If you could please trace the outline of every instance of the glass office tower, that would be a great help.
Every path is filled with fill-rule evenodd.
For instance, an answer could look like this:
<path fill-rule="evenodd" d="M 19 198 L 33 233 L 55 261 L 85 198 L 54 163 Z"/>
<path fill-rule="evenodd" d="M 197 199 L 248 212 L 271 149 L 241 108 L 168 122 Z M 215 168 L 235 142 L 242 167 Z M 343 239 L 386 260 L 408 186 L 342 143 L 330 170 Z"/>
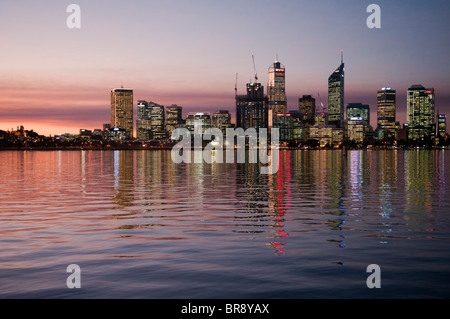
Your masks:
<path fill-rule="evenodd" d="M 345 69 L 343 59 L 341 59 L 341 63 L 339 67 L 332 73 L 328 79 L 328 121 L 329 125 L 333 125 L 337 127 L 342 127 L 344 119 L 344 77 Z"/>
<path fill-rule="evenodd" d="M 385 139 L 394 139 L 398 125 L 396 122 L 396 91 L 389 87 L 385 87 L 377 92 L 377 129 L 383 131 L 383 135 Z"/>
<path fill-rule="evenodd" d="M 435 135 L 435 90 L 432 88 L 427 89 L 421 85 L 412 85 L 407 92 L 407 115 L 409 134 L 408 132 L 408 137 L 411 142 L 416 142 L 421 144 L 426 143 L 433 139 Z"/>
<path fill-rule="evenodd" d="M 272 114 L 287 114 L 287 101 L 285 89 L 285 67 L 277 59 L 269 68 L 268 97 L 268 107 L 269 113 L 272 112 Z"/>
<path fill-rule="evenodd" d="M 245 130 L 249 128 L 254 128 L 256 129 L 268 127 L 268 112 L 267 105 L 268 101 L 267 96 L 264 95 L 264 87 L 259 83 L 247 83 L 247 95 L 236 95 L 236 128 L 242 127 Z"/>
<path fill-rule="evenodd" d="M 127 138 L 133 138 L 133 128 L 134 130 L 133 121 L 133 89 L 116 88 L 111 90 L 111 127 L 125 130 Z"/>

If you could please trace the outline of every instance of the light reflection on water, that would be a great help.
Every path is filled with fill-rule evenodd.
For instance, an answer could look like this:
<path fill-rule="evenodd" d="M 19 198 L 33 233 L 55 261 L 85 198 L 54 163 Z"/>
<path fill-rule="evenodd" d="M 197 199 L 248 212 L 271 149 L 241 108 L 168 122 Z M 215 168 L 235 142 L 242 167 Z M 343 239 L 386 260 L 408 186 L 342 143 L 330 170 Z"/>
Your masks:
<path fill-rule="evenodd" d="M 62 298 L 80 297 L 87 298 L 132 297 L 149 298 L 329 298 L 449 297 L 449 230 L 450 220 L 448 180 L 449 153 L 445 151 L 280 151 L 280 166 L 277 174 L 261 175 L 259 164 L 172 163 L 169 151 L 0 151 L 0 297 Z M 66 288 L 66 266 L 73 263 L 80 265 L 82 272 L 82 289 Z M 382 272 L 382 289 L 368 289 L 366 267 L 373 263 L 380 265 Z"/>

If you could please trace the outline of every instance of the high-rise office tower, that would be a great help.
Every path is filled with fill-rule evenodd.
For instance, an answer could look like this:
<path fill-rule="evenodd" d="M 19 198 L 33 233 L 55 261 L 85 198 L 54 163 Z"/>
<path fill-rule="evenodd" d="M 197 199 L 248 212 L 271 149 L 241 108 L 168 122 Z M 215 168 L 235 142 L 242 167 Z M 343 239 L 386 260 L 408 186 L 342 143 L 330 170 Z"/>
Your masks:
<path fill-rule="evenodd" d="M 225 136 L 226 133 L 226 128 L 230 128 L 231 126 L 231 114 L 226 110 L 220 110 L 213 113 L 212 122 L 212 127 L 214 127 L 220 129 Z"/>
<path fill-rule="evenodd" d="M 166 138 L 165 123 L 165 117 L 164 106 L 150 101 L 149 105 L 150 111 L 151 129 L 153 137 L 153 139 L 162 139 Z"/>
<path fill-rule="evenodd" d="M 346 120 L 345 123 L 345 135 L 347 139 L 358 143 L 362 143 L 366 137 L 366 135 L 369 130 L 369 126 L 366 121 L 360 119 L 360 117 L 352 117 Z"/>
<path fill-rule="evenodd" d="M 272 128 L 278 128 L 279 132 L 279 141 L 300 141 L 303 139 L 304 129 L 304 125 L 301 121 L 300 115 L 298 111 L 289 111 L 288 113 L 284 114 L 279 113 L 274 115 L 273 116 Z"/>
<path fill-rule="evenodd" d="M 256 129 L 268 127 L 268 116 L 267 105 L 268 101 L 267 96 L 264 95 L 264 87 L 259 83 L 247 83 L 247 95 L 236 95 L 236 128 L 242 127 L 245 130 L 249 128 L 254 128 Z"/>
<path fill-rule="evenodd" d="M 347 120 L 353 119 L 354 120 L 358 119 L 363 121 L 368 125 L 370 125 L 370 110 L 369 105 L 365 105 L 361 103 L 351 103 L 347 105 Z"/>
<path fill-rule="evenodd" d="M 111 90 L 111 124 L 112 128 L 117 128 L 122 129 L 126 131 L 127 138 L 133 138 L 133 89 L 116 88 Z"/>
<path fill-rule="evenodd" d="M 344 77 L 345 69 L 343 60 L 343 56 L 341 53 L 341 63 L 339 67 L 332 73 L 328 79 L 328 121 L 329 125 L 334 125 L 341 128 L 344 120 Z"/>
<path fill-rule="evenodd" d="M 435 134 L 435 90 L 432 88 L 427 89 L 420 85 L 412 85 L 407 92 L 407 119 L 409 132 L 408 137 L 410 141 L 422 143 L 426 143 L 433 139 Z"/>
<path fill-rule="evenodd" d="M 206 129 L 211 128 L 211 117 L 209 112 L 200 112 L 198 113 L 194 112 L 190 112 L 187 117 L 186 120 L 186 127 L 189 131 L 195 135 L 200 135 L 204 133 Z"/>
<path fill-rule="evenodd" d="M 383 131 L 384 138 L 392 140 L 395 136 L 398 125 L 396 122 L 396 91 L 389 87 L 385 87 L 377 92 L 377 129 Z"/>
<path fill-rule="evenodd" d="M 137 109 L 136 132 L 136 136 L 138 140 L 147 140 L 152 139 L 151 124 L 151 118 L 150 114 L 151 110 L 147 101 L 143 100 L 139 100 L 137 105 Z"/>
<path fill-rule="evenodd" d="M 299 100 L 299 107 L 300 119 L 303 124 L 307 124 L 314 125 L 315 121 L 315 114 L 316 110 L 315 99 L 310 95 L 303 95 Z"/>
<path fill-rule="evenodd" d="M 176 128 L 184 124 L 184 122 L 182 116 L 182 107 L 174 104 L 173 105 L 166 107 L 166 126 L 165 126 L 169 139 L 175 129 Z"/>
<path fill-rule="evenodd" d="M 287 101 L 285 89 L 285 67 L 279 62 L 277 57 L 275 62 L 268 68 L 269 73 L 268 92 L 268 107 L 269 115 L 272 111 L 272 114 L 283 114 L 287 113 Z"/>

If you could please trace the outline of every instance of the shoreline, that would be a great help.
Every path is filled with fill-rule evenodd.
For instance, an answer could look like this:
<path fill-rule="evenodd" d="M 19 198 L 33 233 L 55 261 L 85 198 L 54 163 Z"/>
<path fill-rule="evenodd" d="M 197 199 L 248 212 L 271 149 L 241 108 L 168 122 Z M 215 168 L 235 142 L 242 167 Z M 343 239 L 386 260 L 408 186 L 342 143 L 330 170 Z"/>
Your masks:
<path fill-rule="evenodd" d="M 8 147 L 0 148 L 0 152 L 3 151 L 104 151 L 131 150 L 154 151 L 167 150 L 171 151 L 174 147 L 136 147 L 132 146 L 114 147 L 91 147 L 71 146 L 69 147 Z M 444 150 L 450 150 L 450 147 L 423 148 L 425 147 L 410 147 L 388 148 L 375 147 L 365 148 L 314 148 L 292 147 L 279 147 L 278 151 L 289 150 L 314 151 L 327 150 L 351 151 L 351 150 L 374 151 L 384 150 L 385 151 L 406 151 L 410 150 L 414 151 L 421 150 L 426 150 L 430 151 L 437 150 L 439 151 Z M 190 147 L 192 151 L 205 149 L 205 147 L 199 148 Z M 247 146 L 244 150 L 250 150 Z M 222 149 L 226 151 L 227 147 Z"/>

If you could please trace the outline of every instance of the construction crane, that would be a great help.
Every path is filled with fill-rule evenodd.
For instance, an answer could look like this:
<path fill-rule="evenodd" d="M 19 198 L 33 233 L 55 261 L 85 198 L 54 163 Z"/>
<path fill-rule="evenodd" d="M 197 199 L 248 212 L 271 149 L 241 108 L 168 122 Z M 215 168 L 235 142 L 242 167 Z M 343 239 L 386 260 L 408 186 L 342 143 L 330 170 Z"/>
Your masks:
<path fill-rule="evenodd" d="M 255 65 L 255 60 L 253 54 L 252 56 L 254 71 L 255 83 L 256 83 L 258 79 Z"/>
<path fill-rule="evenodd" d="M 320 93 L 318 93 L 319 101 L 321 105 L 322 109 L 322 112 L 325 112 L 325 108 L 322 102 L 321 98 Z"/>

